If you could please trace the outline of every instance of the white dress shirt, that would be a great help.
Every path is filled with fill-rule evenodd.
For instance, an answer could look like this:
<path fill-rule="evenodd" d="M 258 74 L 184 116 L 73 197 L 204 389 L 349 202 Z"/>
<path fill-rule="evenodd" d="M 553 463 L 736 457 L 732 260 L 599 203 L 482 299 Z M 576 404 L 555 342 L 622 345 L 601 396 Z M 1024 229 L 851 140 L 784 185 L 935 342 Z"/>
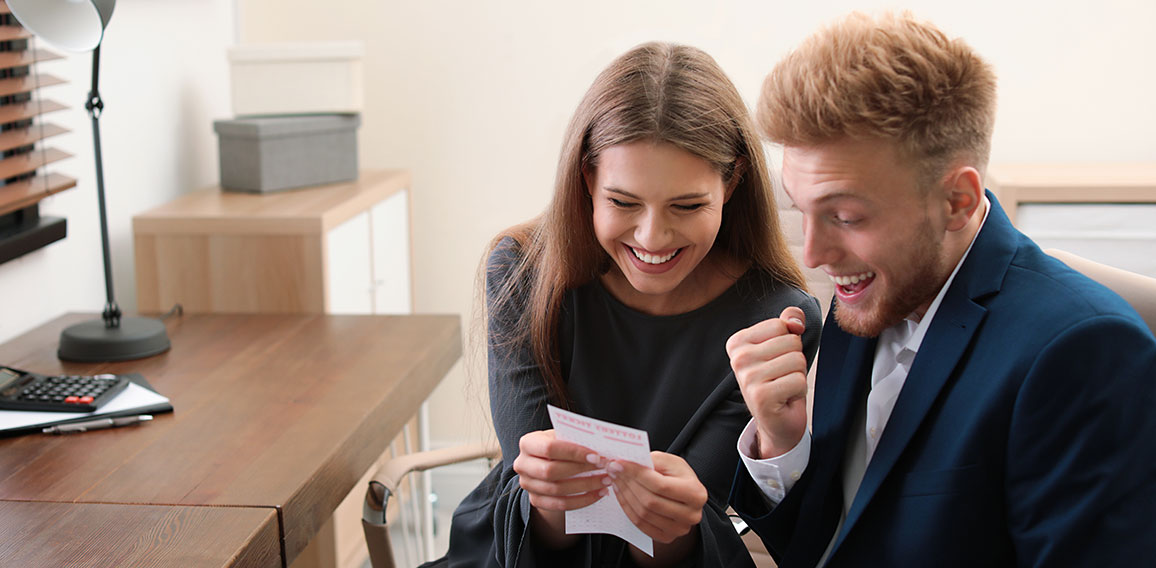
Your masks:
<path fill-rule="evenodd" d="M 984 211 L 979 230 L 922 318 L 913 313 L 899 323 L 883 331 L 878 340 L 871 377 L 871 389 L 867 397 L 866 420 L 864 435 L 866 442 L 866 461 L 870 460 L 905 382 L 920 345 L 942 300 L 967 256 L 986 219 L 991 206 L 988 199 L 983 197 Z M 808 430 L 796 446 L 786 453 L 773 458 L 757 459 L 750 457 L 758 454 L 755 422 L 753 418 L 744 429 L 738 441 L 738 448 L 742 461 L 766 498 L 771 505 L 779 503 L 805 470 L 810 456 L 811 436 Z M 851 496 L 845 496 L 844 515 L 850 506 Z M 862 475 L 866 463 L 855 469 Z M 858 479 L 849 485 L 857 487 Z"/>

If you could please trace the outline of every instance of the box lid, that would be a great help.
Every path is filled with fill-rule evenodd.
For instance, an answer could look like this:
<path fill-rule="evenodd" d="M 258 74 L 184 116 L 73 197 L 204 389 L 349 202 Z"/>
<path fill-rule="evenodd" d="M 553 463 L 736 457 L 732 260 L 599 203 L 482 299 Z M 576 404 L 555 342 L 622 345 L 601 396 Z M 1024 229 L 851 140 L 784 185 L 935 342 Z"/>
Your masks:
<path fill-rule="evenodd" d="M 228 48 L 228 57 L 231 63 L 246 63 L 250 62 L 269 63 L 309 60 L 338 60 L 361 59 L 365 53 L 364 42 L 358 41 L 317 41 L 315 42 L 298 42 L 237 45 Z"/>
<path fill-rule="evenodd" d="M 360 124 L 360 114 L 318 114 L 314 115 L 296 115 L 249 117 L 214 121 L 214 130 L 218 135 L 239 138 L 265 138 L 350 130 L 358 128 Z"/>

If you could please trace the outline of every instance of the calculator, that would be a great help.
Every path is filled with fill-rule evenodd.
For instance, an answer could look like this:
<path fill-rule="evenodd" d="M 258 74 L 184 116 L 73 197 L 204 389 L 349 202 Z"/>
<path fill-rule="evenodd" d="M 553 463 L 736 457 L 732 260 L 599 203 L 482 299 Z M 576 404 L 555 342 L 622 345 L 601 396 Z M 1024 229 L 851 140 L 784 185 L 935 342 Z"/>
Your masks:
<path fill-rule="evenodd" d="M 43 375 L 0 365 L 0 409 L 31 411 L 93 412 L 128 386 L 127 376 L 108 374 L 88 375 Z"/>

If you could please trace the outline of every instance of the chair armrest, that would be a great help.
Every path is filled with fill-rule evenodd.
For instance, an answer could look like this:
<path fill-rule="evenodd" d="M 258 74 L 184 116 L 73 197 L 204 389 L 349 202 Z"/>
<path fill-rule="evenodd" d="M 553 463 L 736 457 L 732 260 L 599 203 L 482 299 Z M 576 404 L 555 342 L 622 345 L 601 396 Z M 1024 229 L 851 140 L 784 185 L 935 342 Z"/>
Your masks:
<path fill-rule="evenodd" d="M 484 458 L 494 459 L 501 456 L 501 450 L 495 441 L 486 443 L 470 444 L 434 450 L 411 453 L 390 460 L 373 476 L 372 481 L 377 481 L 392 491 L 396 491 L 397 486 L 405 476 L 412 472 L 419 472 L 446 465 Z"/>
<path fill-rule="evenodd" d="M 501 450 L 496 441 L 487 442 L 419 452 L 403 455 L 389 460 L 370 480 L 364 508 L 365 518 L 380 519 L 390 495 L 396 492 L 399 485 L 408 473 L 425 471 L 432 468 L 483 458 L 496 459 L 501 457 Z"/>

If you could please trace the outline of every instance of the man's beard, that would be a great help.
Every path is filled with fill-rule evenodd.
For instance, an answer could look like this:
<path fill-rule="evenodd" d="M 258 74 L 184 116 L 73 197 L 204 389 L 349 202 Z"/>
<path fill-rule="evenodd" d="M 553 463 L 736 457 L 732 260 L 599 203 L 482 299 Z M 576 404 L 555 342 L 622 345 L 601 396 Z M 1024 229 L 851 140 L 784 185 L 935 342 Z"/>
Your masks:
<path fill-rule="evenodd" d="M 889 283 L 890 289 L 885 291 L 883 296 L 875 298 L 866 309 L 843 308 L 842 300 L 837 300 L 833 310 L 839 327 L 851 334 L 862 337 L 876 337 L 884 330 L 900 322 L 922 305 L 930 302 L 938 293 L 947 275 L 942 269 L 943 259 L 942 255 L 943 245 L 942 237 L 937 237 L 926 217 L 914 237 L 914 248 L 908 257 L 905 265 L 893 269 L 891 275 L 898 278 L 908 275 L 903 280 Z M 878 285 L 878 280 L 871 285 Z"/>

